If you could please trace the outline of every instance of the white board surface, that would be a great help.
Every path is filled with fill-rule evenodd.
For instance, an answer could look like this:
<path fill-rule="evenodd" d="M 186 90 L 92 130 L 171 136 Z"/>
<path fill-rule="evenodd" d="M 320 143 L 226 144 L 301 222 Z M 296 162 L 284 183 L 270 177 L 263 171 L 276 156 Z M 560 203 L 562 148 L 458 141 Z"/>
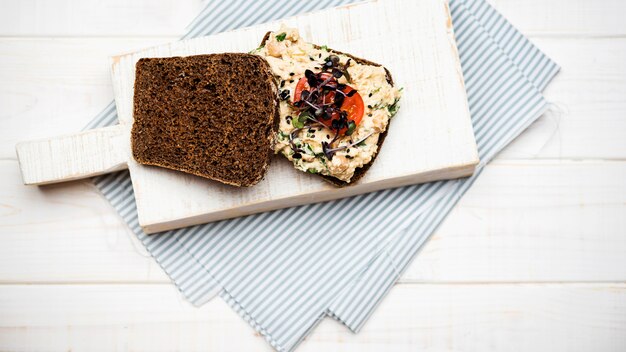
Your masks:
<path fill-rule="evenodd" d="M 92 176 L 128 167 L 131 175 L 140 223 L 147 233 L 151 233 L 270 210 L 345 197 L 387 188 L 471 175 L 478 161 L 477 152 L 449 10 L 445 0 L 412 1 L 408 0 L 379 0 L 320 11 L 275 22 L 205 37 L 174 42 L 113 58 L 112 80 L 120 126 L 85 133 L 22 143 L 17 148 L 24 182 L 30 184 L 44 184 Z M 237 188 L 199 177 L 157 167 L 140 165 L 132 159 L 128 141 L 116 142 L 119 138 L 128 138 L 132 123 L 135 65 L 140 58 L 178 56 L 230 52 L 247 52 L 257 47 L 267 31 L 278 29 L 282 23 L 299 28 L 302 37 L 306 40 L 382 64 L 391 71 L 396 85 L 404 88 L 400 111 L 392 120 L 385 143 L 372 166 L 362 179 L 349 187 L 337 188 L 317 176 L 298 171 L 281 156 L 275 156 L 266 176 L 259 184 L 248 188 Z M 98 153 L 105 162 L 98 162 Z"/>
<path fill-rule="evenodd" d="M 396 84 L 404 88 L 400 111 L 391 122 L 388 136 L 375 162 L 366 175 L 354 185 L 340 189 L 328 184 L 319 177 L 295 170 L 290 163 L 276 156 L 264 180 L 251 188 L 237 188 L 183 173 L 160 168 L 140 165 L 130 159 L 129 166 L 137 203 L 140 223 L 146 232 L 154 232 L 263 211 L 348 196 L 380 189 L 441 179 L 471 175 L 478 159 L 447 2 L 443 0 L 413 1 L 400 0 L 396 1 L 375 1 L 317 12 L 281 21 L 195 39 L 175 42 L 115 58 L 112 70 L 115 95 L 120 123 L 131 125 L 135 64 L 140 58 L 178 56 L 226 52 L 246 52 L 257 47 L 267 31 L 275 30 L 283 23 L 298 28 L 306 40 L 380 63 L 390 69 Z"/>

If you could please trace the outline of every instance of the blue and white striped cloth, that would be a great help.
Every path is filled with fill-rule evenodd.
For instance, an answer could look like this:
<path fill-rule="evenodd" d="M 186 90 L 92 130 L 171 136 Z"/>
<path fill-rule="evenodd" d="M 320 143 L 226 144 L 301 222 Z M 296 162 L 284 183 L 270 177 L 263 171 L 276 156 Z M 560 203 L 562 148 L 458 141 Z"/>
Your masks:
<path fill-rule="evenodd" d="M 218 294 L 277 350 L 292 351 L 325 315 L 332 316 L 356 333 L 411 261 L 419 249 L 477 177 L 486 163 L 507 144 L 541 115 L 548 108 L 541 92 L 558 71 L 558 66 L 536 48 L 483 0 L 450 0 L 452 15 L 481 162 L 475 175 L 469 179 L 444 181 L 377 192 L 339 200 L 264 213 L 147 236 L 138 225 L 136 208 L 130 178 L 127 171 L 96 178 L 96 184 L 188 300 L 199 306 Z M 190 26 L 186 38 L 206 35 L 278 19 L 301 13 L 353 2 L 354 0 L 324 0 L 318 1 L 276 0 L 260 2 L 249 0 L 221 1 L 209 0 L 205 8 Z M 116 124 L 115 105 L 111 103 L 87 128 Z"/>

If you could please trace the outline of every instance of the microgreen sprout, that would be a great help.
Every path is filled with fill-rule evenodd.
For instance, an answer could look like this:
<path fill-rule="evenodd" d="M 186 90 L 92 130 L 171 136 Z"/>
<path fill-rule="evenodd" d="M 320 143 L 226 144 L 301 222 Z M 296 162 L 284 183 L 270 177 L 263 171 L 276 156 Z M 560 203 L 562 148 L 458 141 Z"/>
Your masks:
<path fill-rule="evenodd" d="M 334 132 L 334 136 L 330 142 L 326 142 L 328 151 L 334 149 L 330 147 L 338 138 L 340 133 L 349 136 L 353 134 L 357 126 L 355 121 L 348 118 L 348 112 L 341 109 L 345 99 L 354 96 L 357 91 L 337 81 L 343 76 L 350 82 L 348 68 L 351 64 L 351 59 L 347 60 L 345 64 L 340 64 L 340 59 L 337 55 L 331 54 L 325 59 L 320 72 L 316 73 L 308 69 L 304 71 L 308 88 L 301 91 L 299 100 L 293 102 L 293 107 L 299 112 L 299 116 L 291 122 L 295 129 L 291 132 L 290 142 L 294 139 L 299 131 L 311 124 L 321 124 L 326 126 Z M 324 153 L 330 160 L 335 152 Z M 281 95 L 281 100 L 288 96 L 284 91 Z"/>
<path fill-rule="evenodd" d="M 336 152 L 342 150 L 347 149 L 353 146 L 357 145 L 361 145 L 361 143 L 364 143 L 367 138 L 368 138 L 375 133 L 371 132 L 364 137 L 355 142 L 351 143 L 341 146 L 333 148 L 331 148 L 330 144 L 326 142 L 322 142 L 322 149 L 324 153 L 325 156 L 331 161 L 333 157 Z"/>

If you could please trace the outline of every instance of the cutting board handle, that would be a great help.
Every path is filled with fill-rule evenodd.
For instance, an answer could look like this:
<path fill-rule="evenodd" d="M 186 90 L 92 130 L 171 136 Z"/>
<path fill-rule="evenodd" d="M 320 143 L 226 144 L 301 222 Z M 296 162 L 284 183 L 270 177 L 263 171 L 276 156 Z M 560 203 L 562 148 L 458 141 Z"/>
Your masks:
<path fill-rule="evenodd" d="M 24 184 L 31 185 L 40 185 L 80 179 L 126 169 L 129 156 L 129 143 L 130 139 L 127 132 L 122 125 L 115 125 L 64 136 L 21 142 L 15 146 Z"/>

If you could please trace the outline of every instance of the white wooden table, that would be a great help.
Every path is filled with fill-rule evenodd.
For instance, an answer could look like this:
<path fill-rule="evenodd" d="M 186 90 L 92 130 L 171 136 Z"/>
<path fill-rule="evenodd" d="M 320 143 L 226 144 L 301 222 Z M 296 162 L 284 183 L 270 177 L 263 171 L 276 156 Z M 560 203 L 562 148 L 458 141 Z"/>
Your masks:
<path fill-rule="evenodd" d="M 562 66 L 562 71 L 545 93 L 555 106 L 491 164 L 420 253 L 409 270 L 358 336 L 327 318 L 301 346 L 299 351 L 626 351 L 626 22 L 623 18 L 626 7 L 624 0 L 492 0 L 493 5 Z M 14 149 L 16 141 L 78 131 L 112 99 L 107 56 L 176 39 L 202 6 L 201 0 L 112 0 L 0 0 L 0 241 L 0 350 L 152 350 L 270 351 L 269 346 L 219 298 L 198 309 L 185 302 L 163 272 L 135 240 L 113 210 L 87 181 L 39 188 L 22 186 Z"/>

